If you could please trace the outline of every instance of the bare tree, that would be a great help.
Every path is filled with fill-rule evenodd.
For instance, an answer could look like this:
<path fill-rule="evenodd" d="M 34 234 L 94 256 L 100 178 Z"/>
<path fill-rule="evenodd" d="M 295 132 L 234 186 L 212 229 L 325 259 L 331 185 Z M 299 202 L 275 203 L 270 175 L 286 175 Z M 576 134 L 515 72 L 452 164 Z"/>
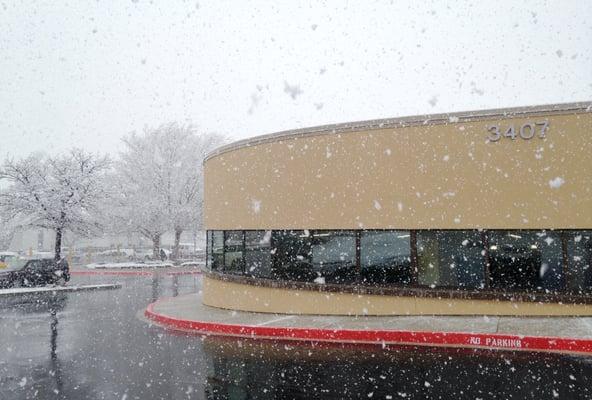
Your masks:
<path fill-rule="evenodd" d="M 8 158 L 0 170 L 0 178 L 8 181 L 10 186 L 0 192 L 0 208 L 3 218 L 21 227 L 39 227 L 53 230 L 55 234 L 54 256 L 56 260 L 60 260 L 62 239 L 66 230 L 79 234 L 89 236 L 100 229 L 99 205 L 106 196 L 103 179 L 110 164 L 108 157 L 94 155 L 79 149 L 73 149 L 64 155 L 53 157 L 41 155 L 33 155 L 17 161 Z"/>
<path fill-rule="evenodd" d="M 179 256 L 179 245 L 182 232 L 186 229 L 199 225 L 201 214 L 202 170 L 202 160 L 207 152 L 223 143 L 223 137 L 214 134 L 196 135 L 195 130 L 191 125 L 180 125 L 172 122 L 153 129 L 146 129 L 141 136 L 133 133 L 124 138 L 125 150 L 121 155 L 117 168 L 117 189 L 119 193 L 118 202 L 119 225 L 138 232 L 153 241 L 153 258 L 159 257 L 161 237 L 164 233 L 173 230 L 175 237 L 173 259 Z"/>

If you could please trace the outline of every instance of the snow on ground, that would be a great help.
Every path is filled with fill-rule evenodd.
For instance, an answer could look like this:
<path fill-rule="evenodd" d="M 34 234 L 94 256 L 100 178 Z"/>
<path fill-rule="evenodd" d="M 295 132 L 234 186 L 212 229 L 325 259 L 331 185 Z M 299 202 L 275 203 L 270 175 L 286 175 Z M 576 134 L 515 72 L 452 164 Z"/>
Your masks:
<path fill-rule="evenodd" d="M 121 284 L 99 284 L 95 285 L 66 286 L 57 286 L 35 287 L 31 288 L 27 287 L 4 289 L 0 289 L 0 297 L 5 296 L 17 295 L 22 294 L 29 294 L 49 292 L 68 292 L 88 290 L 109 289 L 114 289 L 121 288 Z"/>
<path fill-rule="evenodd" d="M 85 268 L 92 269 L 115 269 L 138 268 L 163 268 L 176 267 L 173 263 L 169 262 L 148 261 L 146 262 L 127 262 L 105 263 L 95 263 L 87 264 Z"/>
<path fill-rule="evenodd" d="M 185 261 L 187 262 L 183 262 L 179 265 L 182 267 L 195 267 L 202 266 L 206 263 L 203 261 Z"/>

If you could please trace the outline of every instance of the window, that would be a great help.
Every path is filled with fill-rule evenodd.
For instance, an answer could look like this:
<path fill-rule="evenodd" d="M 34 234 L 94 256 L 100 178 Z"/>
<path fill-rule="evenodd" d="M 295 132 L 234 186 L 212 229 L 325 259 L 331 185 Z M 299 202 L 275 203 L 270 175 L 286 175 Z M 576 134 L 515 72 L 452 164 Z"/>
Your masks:
<path fill-rule="evenodd" d="M 356 261 L 356 240 L 354 231 L 315 231 L 312 236 L 312 259 L 313 269 L 321 280 L 327 283 L 350 283 L 356 281 L 357 272 Z"/>
<path fill-rule="evenodd" d="M 557 293 L 567 289 L 574 293 L 592 292 L 592 231 L 578 231 L 566 232 L 525 230 L 507 231 L 449 230 L 440 231 L 376 230 L 363 231 L 344 230 L 261 230 L 237 231 L 207 231 L 208 246 L 207 265 L 213 270 L 279 280 L 342 284 L 408 285 L 416 283 L 422 286 L 463 289 L 488 289 L 538 291 Z M 490 279 L 486 283 L 486 270 Z"/>
<path fill-rule="evenodd" d="M 211 270 L 212 268 L 212 231 L 207 230 L 206 235 L 206 268 Z"/>
<path fill-rule="evenodd" d="M 490 271 L 490 286 L 494 288 L 557 291 L 563 286 L 563 255 L 560 235 L 552 231 L 488 231 L 489 245 Z"/>
<path fill-rule="evenodd" d="M 224 263 L 224 231 L 212 231 L 212 240 L 211 244 L 210 251 L 212 255 L 212 262 L 211 266 L 212 270 L 222 270 Z"/>
<path fill-rule="evenodd" d="M 260 230 L 262 231 L 245 231 L 245 259 L 246 273 L 253 276 L 260 277 L 271 277 L 271 230 L 266 231 Z"/>
<path fill-rule="evenodd" d="M 412 278 L 411 261 L 410 235 L 409 231 L 362 231 L 360 239 L 360 264 L 361 282 L 366 283 L 389 284 L 406 284 L 410 283 Z"/>
<path fill-rule="evenodd" d="M 569 273 L 568 287 L 571 291 L 580 292 L 588 292 L 592 291 L 592 231 L 581 231 L 577 232 L 565 232 L 567 247 L 567 262 Z"/>
<path fill-rule="evenodd" d="M 273 265 L 272 276 L 278 279 L 301 281 L 312 281 L 319 276 L 312 270 L 311 237 L 310 232 L 306 230 L 286 230 L 282 231 L 272 231 L 272 248 L 271 253 L 273 257 Z"/>
<path fill-rule="evenodd" d="M 241 274 L 244 273 L 244 260 L 243 256 L 244 250 L 244 242 L 243 231 L 225 231 L 224 238 L 225 236 L 224 247 L 224 271 L 237 274 Z"/>
<path fill-rule="evenodd" d="M 462 288 L 483 288 L 485 284 L 485 253 L 480 231 L 417 231 L 418 284 L 433 287 L 440 286 Z"/>

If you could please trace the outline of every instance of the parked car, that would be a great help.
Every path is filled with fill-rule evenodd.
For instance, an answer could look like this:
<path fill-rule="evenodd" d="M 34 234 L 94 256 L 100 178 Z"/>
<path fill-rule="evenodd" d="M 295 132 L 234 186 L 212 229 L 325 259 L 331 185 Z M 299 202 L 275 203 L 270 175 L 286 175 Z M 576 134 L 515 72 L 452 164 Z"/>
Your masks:
<path fill-rule="evenodd" d="M 0 270 L 2 270 L 7 269 L 9 264 L 12 259 L 18 258 L 18 253 L 12 252 L 0 252 Z"/>
<path fill-rule="evenodd" d="M 70 279 L 70 274 L 68 262 L 64 259 L 57 262 L 52 259 L 33 259 L 29 260 L 19 259 L 12 263 L 6 270 L 0 270 L 0 287 L 11 287 L 16 285 L 25 286 L 39 286 L 49 284 L 67 283 Z"/>

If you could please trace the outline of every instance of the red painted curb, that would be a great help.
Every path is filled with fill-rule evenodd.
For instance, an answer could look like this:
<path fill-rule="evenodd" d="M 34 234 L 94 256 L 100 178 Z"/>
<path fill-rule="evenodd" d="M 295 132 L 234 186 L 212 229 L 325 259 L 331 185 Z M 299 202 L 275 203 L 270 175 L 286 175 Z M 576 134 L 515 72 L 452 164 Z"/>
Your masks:
<path fill-rule="evenodd" d="M 164 327 L 175 330 L 188 331 L 204 334 L 264 339 L 313 341 L 314 342 L 334 342 L 384 345 L 388 344 L 457 347 L 484 349 L 558 352 L 565 353 L 592 354 L 592 339 L 585 339 L 529 336 L 517 335 L 450 332 L 410 331 L 380 330 L 360 330 L 278 327 L 269 327 L 229 324 L 179 319 L 155 312 L 153 307 L 158 301 L 148 305 L 144 313 L 147 318 Z"/>
<path fill-rule="evenodd" d="M 112 271 L 107 270 L 103 271 L 71 271 L 70 274 L 79 276 L 98 275 L 125 276 L 151 276 L 160 272 L 156 271 Z M 202 271 L 174 271 L 162 274 L 167 276 L 190 275 L 201 275 Z"/>

